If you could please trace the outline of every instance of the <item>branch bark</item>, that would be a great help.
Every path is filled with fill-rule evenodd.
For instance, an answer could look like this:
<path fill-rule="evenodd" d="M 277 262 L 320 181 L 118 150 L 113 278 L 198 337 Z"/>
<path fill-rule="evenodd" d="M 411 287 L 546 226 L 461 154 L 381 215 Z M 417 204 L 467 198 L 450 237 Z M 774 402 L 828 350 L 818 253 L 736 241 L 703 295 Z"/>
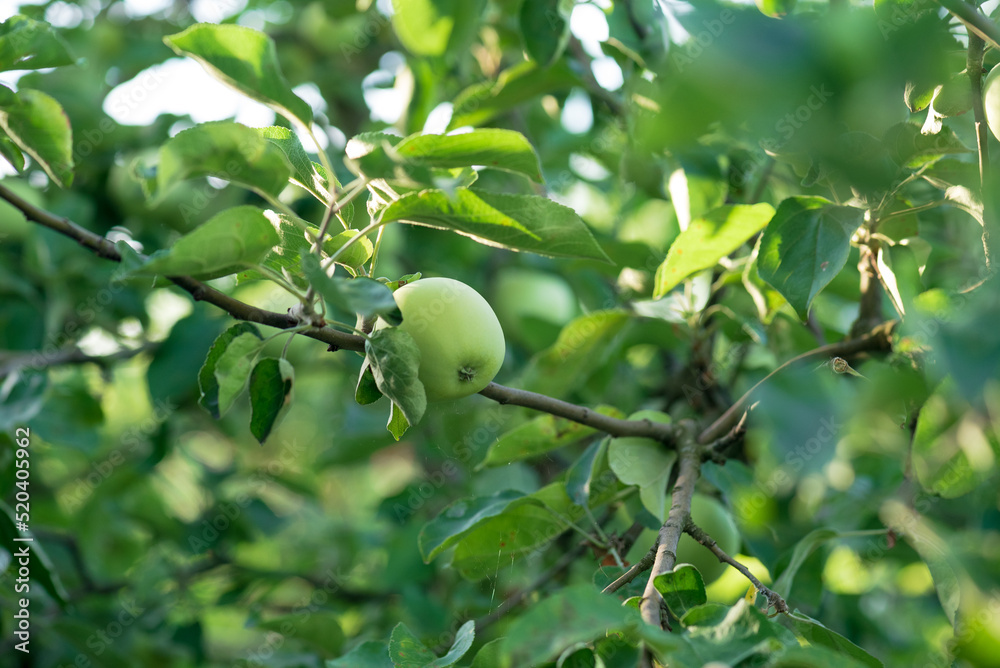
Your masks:
<path fill-rule="evenodd" d="M 656 549 L 656 553 L 640 607 L 641 615 L 646 622 L 657 627 L 661 627 L 661 615 L 660 610 L 663 599 L 654 582 L 657 576 L 671 571 L 675 565 L 677 545 L 682 532 L 690 519 L 690 508 L 695 485 L 700 473 L 701 454 L 699 446 L 692 435 L 684 434 L 679 444 L 678 476 L 672 493 L 670 510 L 666 520 L 660 529 Z"/>
<path fill-rule="evenodd" d="M 648 420 L 632 421 L 610 417 L 586 408 L 540 394 L 492 383 L 480 393 L 502 404 L 517 405 L 544 412 L 589 426 L 614 436 L 641 436 L 671 443 L 677 438 L 677 426 L 654 423 Z M 80 226 L 69 219 L 52 214 L 29 203 L 5 186 L 0 183 L 0 197 L 15 206 L 31 221 L 53 230 L 77 242 L 100 257 L 121 263 L 121 254 L 109 240 Z M 194 299 L 215 305 L 237 319 L 283 329 L 300 326 L 300 322 L 290 315 L 263 310 L 240 301 L 188 276 L 167 277 L 176 285 L 191 294 Z M 304 330 L 302 335 L 328 344 L 331 348 L 363 352 L 365 339 L 360 336 L 349 334 L 327 327 Z"/>
<path fill-rule="evenodd" d="M 492 383 L 479 393 L 501 404 L 522 406 L 568 419 L 575 422 L 589 426 L 613 436 L 638 436 L 655 439 L 669 444 L 676 443 L 680 433 L 678 425 L 655 423 L 647 419 L 641 420 L 628 420 L 611 417 L 597 412 L 589 408 L 570 403 L 541 394 Z"/>
<path fill-rule="evenodd" d="M 963 0 L 938 0 L 938 4 L 946 9 L 966 26 L 970 35 L 974 34 L 989 43 L 995 48 L 1000 49 L 1000 29 L 987 17 L 978 12 L 976 8 Z"/>
<path fill-rule="evenodd" d="M 0 183 L 0 197 L 10 203 L 22 212 L 28 220 L 46 227 L 74 240 L 100 257 L 121 263 L 122 257 L 111 241 L 80 226 L 67 218 L 57 216 L 31 204 Z M 167 277 L 175 284 L 189 293 L 197 301 L 204 301 L 219 307 L 237 319 L 284 329 L 301 325 L 292 316 L 263 310 L 239 301 L 195 279 L 185 276 Z M 328 327 L 304 330 L 303 335 L 323 342 L 338 349 L 364 351 L 364 341 L 362 337 L 338 331 Z"/>

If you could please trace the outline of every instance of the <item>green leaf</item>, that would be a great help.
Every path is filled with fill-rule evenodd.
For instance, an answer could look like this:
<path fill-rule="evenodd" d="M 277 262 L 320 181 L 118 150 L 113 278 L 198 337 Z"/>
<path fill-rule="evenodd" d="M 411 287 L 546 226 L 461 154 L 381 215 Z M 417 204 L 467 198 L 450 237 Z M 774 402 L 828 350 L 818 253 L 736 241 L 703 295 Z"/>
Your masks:
<path fill-rule="evenodd" d="M 392 435 L 396 441 L 399 441 L 411 425 L 407 419 L 401 407 L 396 403 L 392 401 L 390 415 L 387 425 L 387 429 Z"/>
<path fill-rule="evenodd" d="M 453 102 L 453 116 L 448 129 L 470 126 L 478 127 L 525 102 L 546 94 L 556 94 L 581 84 L 581 79 L 572 70 L 563 58 L 549 67 L 541 67 L 535 62 L 524 62 L 502 71 L 495 82 L 489 81 L 471 86 L 460 93 Z"/>
<path fill-rule="evenodd" d="M 668 474 L 677 457 L 677 452 L 667 449 L 666 445 L 655 440 L 641 437 L 621 437 L 611 439 L 608 453 L 609 465 L 622 482 L 629 485 L 647 486 L 667 473 Z"/>
<path fill-rule="evenodd" d="M 907 81 L 904 90 L 904 102 L 910 111 L 915 113 L 923 110 L 931 103 L 940 82 L 932 81 Z"/>
<path fill-rule="evenodd" d="M 812 668 L 861 668 L 867 664 L 858 661 L 842 653 L 833 651 L 822 646 L 814 645 L 809 645 L 804 647 L 787 647 L 772 656 L 767 664 L 768 668 L 801 668 L 805 667 Z"/>
<path fill-rule="evenodd" d="M 68 43 L 47 23 L 35 20 L 16 13 L 0 25 L 0 71 L 19 70 L 34 70 L 74 64 L 75 58 L 71 55 Z"/>
<path fill-rule="evenodd" d="M 15 515 L 13 509 L 0 499 L 0 545 L 14 556 L 21 548 L 26 548 L 31 552 L 30 569 L 30 576 L 32 580 L 38 582 L 43 588 L 61 608 L 65 610 L 68 603 L 68 594 L 60 578 L 59 574 L 41 543 L 30 531 L 26 532 L 19 531 L 15 523 Z M 31 541 L 15 541 L 14 538 L 29 538 L 35 538 Z M 10 583 L 11 589 L 14 583 Z M 15 573 L 16 569 L 10 572 Z"/>
<path fill-rule="evenodd" d="M 47 371 L 41 371 L 26 369 L 21 369 L 12 372 L 4 378 L 0 390 L 0 430 L 8 431 L 23 425 L 36 416 L 45 404 L 46 392 L 49 384 Z"/>
<path fill-rule="evenodd" d="M 466 654 L 473 644 L 475 637 L 475 621 L 469 620 L 462 625 L 456 634 L 455 639 L 450 649 L 444 656 L 435 660 L 428 664 L 425 668 L 447 668 L 453 665 Z"/>
<path fill-rule="evenodd" d="M 312 229 L 308 232 L 289 221 L 285 215 L 269 211 L 265 213 L 275 225 L 280 240 L 259 265 L 281 274 L 290 274 L 293 280 L 304 286 L 306 281 L 298 276 L 304 257 L 311 255 L 316 233 Z M 373 253 L 373 243 L 365 237 L 356 241 L 338 257 L 336 264 L 357 269 L 370 259 Z M 359 234 L 359 230 L 349 229 L 326 238 L 323 248 L 323 257 L 329 257 L 351 239 Z M 265 279 L 266 275 L 255 269 L 250 269 L 237 274 L 239 284 L 248 281 Z"/>
<path fill-rule="evenodd" d="M 756 0 L 757 8 L 764 14 L 773 18 L 779 18 L 791 13 L 795 6 L 797 0 Z"/>
<path fill-rule="evenodd" d="M 470 667 L 471 668 L 496 668 L 501 665 L 504 638 L 498 638 L 487 643 L 478 651 Z"/>
<path fill-rule="evenodd" d="M 554 544 L 555 539 L 569 529 L 569 522 L 576 522 L 585 514 L 582 507 L 574 505 L 568 496 L 564 483 L 556 481 L 528 496 L 513 500 L 498 515 L 480 520 L 455 542 L 455 548 L 451 558 L 451 566 L 459 571 L 465 578 L 476 579 L 496 576 L 497 561 L 512 564 L 515 559 L 530 554 L 538 554 Z"/>
<path fill-rule="evenodd" d="M 649 512 L 662 521 L 665 517 L 667 484 L 677 455 L 676 451 L 670 450 L 664 444 L 653 439 L 638 437 L 621 437 L 611 439 L 608 448 L 608 465 L 623 484 L 640 486 L 640 499 Z"/>
<path fill-rule="evenodd" d="M 936 496 L 947 498 L 956 498 L 970 493 L 995 473 L 996 452 L 990 441 L 990 421 L 959 396 L 954 382 L 949 378 L 940 384 L 920 408 L 912 445 L 912 462 L 917 478 L 924 490 Z M 975 336 L 977 348 L 983 335 Z M 977 350 L 976 358 L 982 354 Z"/>
<path fill-rule="evenodd" d="M 251 432 L 262 445 L 291 402 L 294 379 L 294 370 L 291 364 L 284 359 L 264 358 L 258 362 L 251 373 L 249 381 L 249 390 L 252 412 L 250 427 Z"/>
<path fill-rule="evenodd" d="M 589 505 L 591 491 L 598 468 L 598 463 L 606 458 L 607 439 L 602 439 L 591 444 L 585 451 L 569 468 L 566 475 L 566 490 L 569 497 L 576 505 Z"/>
<path fill-rule="evenodd" d="M 325 668 L 396 668 L 389 654 L 388 646 L 385 642 L 371 641 L 366 641 L 338 659 L 326 661 Z"/>
<path fill-rule="evenodd" d="M 454 231 L 487 245 L 557 257 L 587 258 L 607 261 L 607 256 L 594 239 L 589 229 L 574 211 L 543 197 L 492 193 L 458 188 L 452 195 L 440 190 L 428 190 L 408 194 L 393 202 L 382 213 L 382 222 L 401 221 Z"/>
<path fill-rule="evenodd" d="M 780 292 L 796 311 L 801 319 L 805 321 L 811 301 L 844 267 L 850 251 L 850 239 L 863 220 L 863 212 L 854 208 L 834 205 L 821 197 L 792 197 L 783 201 L 763 234 L 758 257 L 758 269 L 761 278 Z"/>
<path fill-rule="evenodd" d="M 875 668 L 882 668 L 882 662 L 843 636 L 826 627 L 818 621 L 796 610 L 782 617 L 795 632 L 811 645 L 815 645 L 829 648 L 858 661 L 863 665 Z"/>
<path fill-rule="evenodd" d="M 368 317 L 373 316 L 382 316 L 390 325 L 399 325 L 402 321 L 402 316 L 390 290 L 387 286 L 373 279 L 362 277 L 350 279 L 329 276 L 316 260 L 315 256 L 310 254 L 302 257 L 301 262 L 302 272 L 319 294 L 332 306 L 343 311 Z"/>
<path fill-rule="evenodd" d="M 367 405 L 375 402 L 383 396 L 376 383 L 369 363 L 367 359 L 363 362 L 356 389 L 355 396 L 356 402 L 360 405 Z"/>
<path fill-rule="evenodd" d="M 395 145 L 395 152 L 408 163 L 429 168 L 454 168 L 480 166 L 522 174 L 537 182 L 542 182 L 541 170 L 538 157 L 531 145 L 521 133 L 502 129 L 480 129 L 465 133 L 452 135 L 412 135 Z"/>
<path fill-rule="evenodd" d="M 61 187 L 68 187 L 73 179 L 72 130 L 68 119 L 62 107 L 54 98 L 40 91 L 23 88 L 16 93 L 5 86 L 0 86 L 0 127 L 19 149 L 31 156 L 54 182 Z"/>
<path fill-rule="evenodd" d="M 889 128 L 885 133 L 882 141 L 894 162 L 903 167 L 915 168 L 949 154 L 969 153 L 973 150 L 966 146 L 951 129 L 946 127 L 936 134 L 923 134 L 919 125 L 911 123 L 900 123 Z"/>
<path fill-rule="evenodd" d="M 12 166 L 18 172 L 24 171 L 25 163 L 25 159 L 23 153 L 16 143 L 7 136 L 0 134 L 0 153 Z"/>
<path fill-rule="evenodd" d="M 775 214 L 773 207 L 764 203 L 752 205 L 729 205 L 720 207 L 691 222 L 690 226 L 678 236 L 671 246 L 666 259 L 657 269 L 655 277 L 654 298 L 662 297 L 689 276 L 699 271 L 713 267 L 722 258 L 736 250 L 768 223 Z"/>
<path fill-rule="evenodd" d="M 573 0 L 537 0 L 533 2 L 523 2 L 519 14 L 519 25 L 524 46 L 530 58 L 543 66 L 548 66 L 561 56 L 568 42 L 570 34 L 569 20 L 573 7 Z"/>
<path fill-rule="evenodd" d="M 814 530 L 797 542 L 789 562 L 771 588 L 780 595 L 786 598 L 790 596 L 794 579 L 802 565 L 815 548 L 827 541 L 840 536 L 838 531 L 823 528 Z"/>
<path fill-rule="evenodd" d="M 285 188 L 292 174 L 291 168 L 280 148 L 253 129 L 229 120 L 200 124 L 179 133 L 162 145 L 158 154 L 158 163 L 153 167 L 137 164 L 136 171 L 145 192 L 155 203 L 161 201 L 174 186 L 186 180 L 204 176 L 213 176 L 250 189 L 264 197 L 276 198 Z"/>
<path fill-rule="evenodd" d="M 949 622 L 955 627 L 960 621 L 959 613 L 963 602 L 962 581 L 970 576 L 964 572 L 950 544 L 930 522 L 913 509 L 896 500 L 887 500 L 880 509 L 879 517 L 898 534 L 904 537 L 909 544 L 920 556 L 930 571 L 941 607 Z"/>
<path fill-rule="evenodd" d="M 552 396 L 560 396 L 581 385 L 590 375 L 603 366 L 607 359 L 614 354 L 615 344 L 631 321 L 630 315 L 623 311 L 608 310 L 594 312 L 578 317 L 565 326 L 554 344 L 534 358 L 524 374 L 524 388 Z"/>
<path fill-rule="evenodd" d="M 284 155 L 292 170 L 290 178 L 291 182 L 303 188 L 325 205 L 329 196 L 329 185 L 325 171 L 321 166 L 311 161 L 296 134 L 290 129 L 278 125 L 255 129 L 262 137 L 280 149 Z M 334 187 L 339 190 L 342 185 L 334 178 Z M 353 203 L 349 203 L 347 207 L 353 207 Z"/>
<path fill-rule="evenodd" d="M 198 374 L 198 379 L 201 395 L 198 403 L 216 419 L 220 418 L 219 390 L 220 386 L 215 374 L 219 361 L 233 340 L 245 334 L 253 335 L 260 340 L 264 339 L 256 326 L 242 321 L 230 327 L 216 338 L 206 357 L 205 361 Z"/>
<path fill-rule="evenodd" d="M 486 5 L 485 0 L 393 0 L 392 26 L 404 47 L 414 55 L 437 57 L 447 53 L 456 54 L 462 52 L 473 39 Z"/>
<path fill-rule="evenodd" d="M 169 249 L 155 253 L 142 265 L 133 271 L 137 275 L 189 275 L 207 278 L 213 278 L 234 273 L 244 267 L 258 263 L 279 243 L 280 239 L 273 223 L 263 211 L 253 206 L 241 206 L 222 211 L 194 230 L 180 238 Z"/>
<path fill-rule="evenodd" d="M 506 465 L 512 462 L 530 458 L 575 442 L 597 430 L 572 421 L 550 415 L 543 415 L 518 426 L 507 432 L 491 445 L 485 457 L 477 468 Z M 602 406 L 595 409 L 598 413 L 619 417 L 621 413 L 612 407 Z"/>
<path fill-rule="evenodd" d="M 397 328 L 377 329 L 366 339 L 365 347 L 366 357 L 370 365 L 378 389 L 398 406 L 409 425 L 415 425 L 420 421 L 426 409 L 426 395 L 422 384 L 418 378 L 420 352 L 412 338 L 405 332 Z"/>
<path fill-rule="evenodd" d="M 685 649 L 677 654 L 678 662 L 698 667 L 711 660 L 734 666 L 754 655 L 771 653 L 785 645 L 793 645 L 797 642 L 792 634 L 748 603 L 741 599 L 728 610 L 723 606 L 708 605 L 693 609 L 680 621 L 687 627 L 688 635 Z M 720 610 L 726 614 L 719 620 L 714 613 L 696 624 L 697 613 L 707 607 L 713 610 Z"/>
<path fill-rule="evenodd" d="M 314 119 L 309 105 L 293 93 L 281 72 L 273 40 L 263 32 L 233 24 L 217 24 L 199 23 L 179 33 L 165 37 L 164 42 L 180 55 L 194 58 L 211 74 L 223 82 L 250 97 L 263 103 L 275 111 L 308 127 Z"/>
<path fill-rule="evenodd" d="M 220 415 L 225 415 L 246 386 L 251 372 L 253 360 L 263 346 L 263 342 L 256 333 L 249 332 L 238 335 L 230 341 L 218 359 L 215 366 L 214 375 L 218 385 L 218 405 Z"/>
<path fill-rule="evenodd" d="M 672 572 L 662 574 L 655 577 L 654 582 L 656 589 L 660 592 L 672 613 L 679 619 L 692 609 L 707 603 L 707 598 L 704 581 L 696 568 L 688 563 L 675 566 Z"/>
<path fill-rule="evenodd" d="M 448 506 L 435 518 L 426 524 L 421 530 L 418 541 L 420 551 L 424 561 L 428 563 L 446 549 L 452 546 L 484 520 L 499 515 L 512 506 L 526 504 L 541 505 L 539 501 L 532 499 L 515 490 L 503 490 L 491 496 L 472 499 L 461 499 Z"/>
<path fill-rule="evenodd" d="M 398 623 L 393 629 L 389 644 L 389 656 L 395 668 L 424 668 L 436 660 L 435 654 L 424 645 L 404 623 Z"/>
<path fill-rule="evenodd" d="M 339 623 L 339 616 L 335 613 L 318 610 L 309 610 L 307 615 L 299 612 L 270 619 L 257 624 L 257 628 L 276 632 L 287 638 L 294 638 L 301 641 L 325 658 L 334 656 L 340 652 L 345 639 Z"/>
<path fill-rule="evenodd" d="M 560 590 L 556 593 L 543 598 L 510 624 L 503 645 L 505 662 L 501 665 L 510 667 L 533 666 L 555 659 L 564 650 L 578 643 L 586 643 L 610 634 L 626 632 L 630 633 L 643 624 L 633 609 L 621 606 L 617 598 L 603 595 L 590 585 L 575 585 Z"/>

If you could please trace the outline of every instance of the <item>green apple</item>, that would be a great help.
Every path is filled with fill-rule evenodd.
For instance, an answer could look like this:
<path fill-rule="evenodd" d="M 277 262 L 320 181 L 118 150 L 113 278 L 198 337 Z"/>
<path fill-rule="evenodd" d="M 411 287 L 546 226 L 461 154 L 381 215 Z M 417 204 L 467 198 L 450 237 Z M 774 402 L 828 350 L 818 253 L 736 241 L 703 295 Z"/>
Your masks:
<path fill-rule="evenodd" d="M 421 354 L 419 377 L 424 386 L 428 401 L 452 400 L 478 393 L 490 383 L 501 367 L 505 354 L 504 333 L 494 312 L 487 301 L 471 287 L 459 281 L 447 278 L 425 278 L 400 287 L 393 294 L 404 320 L 399 327 L 413 338 Z M 380 319 L 375 327 L 388 327 L 387 323 Z"/>
<path fill-rule="evenodd" d="M 731 556 L 736 554 L 741 544 L 739 531 L 731 515 L 719 501 L 711 497 L 697 493 L 692 497 L 691 512 L 692 521 L 712 538 L 726 554 Z M 726 569 L 726 565 L 718 561 L 717 557 L 707 548 L 696 541 L 689 535 L 685 533 L 681 536 L 678 546 L 676 563 L 688 563 L 694 565 L 701 574 L 706 585 L 718 579 Z"/>
<path fill-rule="evenodd" d="M 983 83 L 983 102 L 987 123 L 991 131 L 998 140 L 1000 140 L 1000 64 L 997 64 L 988 74 Z"/>
<path fill-rule="evenodd" d="M 578 300 L 568 283 L 557 275 L 533 269 L 510 267 L 499 271 L 494 290 L 497 316 L 506 331 L 529 348 L 535 350 L 543 348 L 554 342 L 563 326 L 579 314 Z"/>

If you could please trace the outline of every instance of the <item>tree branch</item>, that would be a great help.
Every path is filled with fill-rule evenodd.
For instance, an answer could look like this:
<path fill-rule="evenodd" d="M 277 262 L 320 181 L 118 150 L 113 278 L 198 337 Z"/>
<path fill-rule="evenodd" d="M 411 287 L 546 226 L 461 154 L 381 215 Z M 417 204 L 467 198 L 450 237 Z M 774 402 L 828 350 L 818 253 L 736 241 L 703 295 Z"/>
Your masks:
<path fill-rule="evenodd" d="M 698 443 L 706 444 L 718 439 L 736 424 L 747 407 L 754 392 L 779 372 L 796 363 L 820 357 L 848 356 L 865 351 L 886 351 L 891 350 L 893 332 L 898 322 L 894 320 L 879 325 L 864 335 L 854 338 L 820 347 L 797 356 L 787 361 L 772 371 L 749 390 L 698 436 Z"/>
<path fill-rule="evenodd" d="M 974 34 L 988 42 L 995 48 L 1000 49 L 1000 29 L 987 17 L 978 12 L 974 7 L 963 0 L 937 0 L 938 4 L 942 6 L 963 23 L 968 29 L 970 36 Z"/>
<path fill-rule="evenodd" d="M 649 550 L 637 563 L 631 566 L 628 570 L 602 590 L 602 593 L 609 594 L 614 593 L 632 581 L 639 575 L 652 567 L 656 556 L 658 543 L 657 541 Z"/>
<path fill-rule="evenodd" d="M 752 583 L 759 593 L 767 598 L 769 606 L 774 608 L 776 612 L 785 613 L 789 611 L 787 604 L 781 596 L 764 585 L 751 573 L 747 567 L 734 559 L 721 549 L 718 545 L 708 534 L 689 519 L 685 531 L 701 544 L 713 552 L 720 562 L 728 564 L 736 568 Z"/>
<path fill-rule="evenodd" d="M 657 627 L 661 627 L 661 618 L 660 607 L 663 599 L 654 582 L 656 577 L 672 570 L 675 564 L 677 546 L 681 533 L 689 521 L 691 502 L 695 485 L 700 473 L 701 452 L 699 446 L 692 435 L 684 434 L 679 443 L 678 475 L 672 494 L 671 506 L 667 519 L 660 528 L 654 561 L 644 592 L 640 608 L 641 615 L 646 622 Z"/>
<path fill-rule="evenodd" d="M 46 227 L 74 240 L 100 257 L 121 263 L 122 257 L 111 241 L 78 225 L 67 218 L 57 216 L 31 204 L 0 183 L 0 197 L 10 203 L 22 212 L 28 220 Z M 195 279 L 185 276 L 173 276 L 168 279 L 189 293 L 197 301 L 204 301 L 217 306 L 237 319 L 283 329 L 297 327 L 301 324 L 290 315 L 271 312 L 243 303 Z M 364 341 L 362 337 L 338 331 L 328 327 L 303 330 L 302 335 L 321 341 L 337 349 L 364 351 Z"/>
<path fill-rule="evenodd" d="M 680 431 L 677 425 L 656 423 L 649 420 L 629 420 L 611 417 L 587 408 L 537 393 L 505 386 L 491 382 L 480 394 L 501 404 L 522 406 L 547 413 L 589 426 L 613 436 L 638 436 L 655 439 L 667 443 L 675 443 L 679 437 Z"/>

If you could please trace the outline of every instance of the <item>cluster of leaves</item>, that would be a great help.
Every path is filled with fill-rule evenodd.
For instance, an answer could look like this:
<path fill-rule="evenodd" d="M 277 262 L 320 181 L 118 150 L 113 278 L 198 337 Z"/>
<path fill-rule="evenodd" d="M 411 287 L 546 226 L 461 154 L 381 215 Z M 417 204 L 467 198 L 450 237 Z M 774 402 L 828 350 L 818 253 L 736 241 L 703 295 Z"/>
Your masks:
<path fill-rule="evenodd" d="M 642 27 L 666 20 L 629 2 L 614 2 L 604 49 L 627 77 L 619 94 L 596 86 L 570 28 L 571 2 L 395 2 L 392 19 L 332 3 L 304 8 L 299 34 L 325 58 L 360 59 L 366 75 L 395 38 L 408 50 L 403 70 L 412 83 L 407 113 L 392 129 L 355 122 L 340 165 L 329 159 L 314 135 L 324 120 L 288 85 L 314 72 L 281 54 L 302 46 L 236 24 L 198 24 L 163 38 L 169 47 L 281 116 L 281 125 L 255 129 L 225 119 L 143 137 L 109 129 L 98 143 L 135 149 L 116 165 L 149 199 L 134 210 L 99 193 L 113 169 L 79 166 L 80 198 L 47 192 L 53 211 L 98 227 L 120 223 L 121 272 L 66 269 L 54 279 L 70 305 L 91 302 L 92 315 L 37 297 L 46 269 L 79 249 L 19 231 L 29 277 L 13 283 L 1 317 L 45 322 L 49 330 L 3 333 L 4 348 L 30 356 L 3 381 L 0 426 L 30 424 L 50 465 L 39 470 L 41 519 L 62 548 L 50 559 L 36 540 L 37 581 L 66 619 L 39 631 L 57 662 L 78 653 L 105 666 L 168 654 L 177 665 L 234 659 L 334 666 L 632 666 L 644 646 L 666 665 L 873 666 L 924 659 L 979 661 L 999 635 L 994 624 L 996 565 L 989 557 L 997 526 L 995 479 L 999 305 L 983 293 L 954 297 L 982 263 L 978 232 L 987 224 L 970 120 L 937 104 L 922 127 L 912 120 L 960 70 L 947 55 L 962 48 L 950 18 L 895 2 L 793 13 L 791 3 L 758 3 L 761 11 L 705 3 L 676 18 L 692 37 L 669 48 Z M 376 318 L 400 322 L 391 290 L 420 270 L 489 280 L 488 259 L 556 269 L 571 281 L 586 310 L 541 351 L 513 346 L 506 371 L 524 389 L 577 402 L 614 417 L 651 407 L 707 425 L 778 362 L 891 317 L 903 320 L 891 356 L 853 358 L 857 376 L 792 368 L 761 386 L 747 441 L 726 464 L 705 463 L 701 477 L 733 510 L 745 535 L 743 552 L 763 564 L 795 611 L 771 619 L 744 582 L 724 593 L 684 565 L 654 579 L 676 627 L 670 634 L 643 622 L 629 604 L 642 589 L 637 581 L 611 596 L 599 592 L 648 550 L 664 518 L 677 455 L 655 441 L 615 443 L 588 426 L 474 404 L 464 412 L 428 410 L 416 377 L 417 356 L 406 336 L 364 326 Z M 208 280 L 252 303 L 294 305 L 295 333 L 326 326 L 362 335 L 364 360 L 317 361 L 316 343 L 291 339 L 280 353 L 259 326 L 213 319 L 199 308 L 147 342 L 151 358 L 105 382 L 112 399 L 94 396 L 100 378 L 59 367 L 46 353 L 99 329 L 127 343 L 125 320 L 153 332 L 169 278 Z M 70 98 L 61 69 L 29 81 L 58 90 L 3 89 L 1 152 L 14 166 L 68 187 L 74 177 Z M 2 25 L 0 62 L 6 70 L 71 66 L 70 47 L 44 22 L 18 15 Z M 150 614 L 122 648 L 98 635 L 119 611 L 101 595 L 122 589 L 171 619 L 171 639 L 154 635 Z M 582 137 L 565 131 L 551 108 L 586 87 L 596 120 Z M 524 612 L 510 612 L 494 638 L 454 620 L 489 614 L 497 596 L 530 598 Z M 389 443 L 372 429 L 372 408 L 384 394 L 391 402 L 389 432 L 400 444 L 358 474 L 355 464 Z M 531 601 L 533 576 L 571 556 L 556 572 L 567 586 Z M 451 101 L 453 135 L 420 131 L 438 101 Z M 208 176 L 234 185 L 196 204 L 188 189 Z M 858 266 L 888 297 L 884 308 L 867 306 Z M 282 455 L 236 447 L 249 433 Z M 16 533 L 6 506 L 0 520 L 5 547 Z M 251 635 L 219 639 L 249 617 Z M 581 157 L 611 175 L 586 177 Z M 582 539 L 599 557 L 594 565 L 573 543 Z M 142 220 L 158 210 L 171 230 Z M 633 546 L 618 541 L 633 528 L 643 531 Z M 335 77 L 319 86 L 337 101 Z M 539 195 L 544 173 L 556 199 Z M 482 72 L 468 72 L 473 48 Z"/>

